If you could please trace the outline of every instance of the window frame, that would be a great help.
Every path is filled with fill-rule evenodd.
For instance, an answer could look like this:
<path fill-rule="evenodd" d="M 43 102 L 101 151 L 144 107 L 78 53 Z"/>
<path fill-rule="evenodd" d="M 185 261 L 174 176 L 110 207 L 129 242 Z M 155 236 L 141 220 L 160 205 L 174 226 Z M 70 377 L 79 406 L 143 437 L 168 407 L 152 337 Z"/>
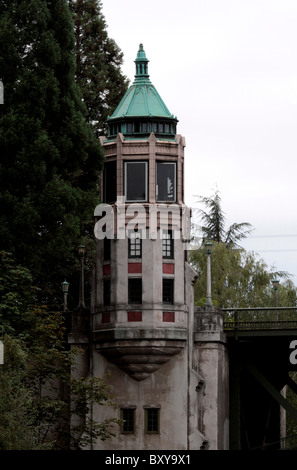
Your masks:
<path fill-rule="evenodd" d="M 117 198 L 117 160 L 112 160 L 105 162 L 103 172 L 103 201 L 106 203 L 114 203 Z"/>
<path fill-rule="evenodd" d="M 144 432 L 147 434 L 160 434 L 160 407 L 144 407 Z M 151 420 L 154 420 L 153 424 L 154 429 L 149 429 Z M 151 412 L 156 412 L 156 417 L 152 416 L 148 416 L 153 413 Z"/>
<path fill-rule="evenodd" d="M 111 302 L 111 283 L 110 279 L 103 279 L 103 306 L 109 306 Z"/>
<path fill-rule="evenodd" d="M 148 161 L 146 160 L 133 160 L 129 161 L 124 161 L 124 191 L 125 201 L 133 203 L 142 202 L 147 202 L 148 200 Z M 145 182 L 144 195 L 144 199 L 128 199 L 128 191 L 127 193 L 128 185 L 127 177 L 128 173 L 128 165 L 132 165 L 135 164 L 143 164 L 145 169 L 145 179 L 144 184 Z"/>
<path fill-rule="evenodd" d="M 126 421 L 124 416 L 125 412 L 130 412 L 132 415 L 132 420 L 128 422 L 130 423 L 126 423 L 122 422 L 121 425 L 121 434 L 135 434 L 136 430 L 135 424 L 136 422 L 136 412 L 135 414 L 136 407 L 124 407 L 120 408 L 120 417 L 122 421 Z M 132 421 L 132 430 L 130 429 L 125 429 L 125 427 L 127 424 L 131 426 L 131 421 Z"/>
<path fill-rule="evenodd" d="M 164 231 L 163 229 L 162 234 L 162 258 L 165 259 L 174 259 L 174 243 L 173 232 L 172 230 Z M 169 238 L 164 236 L 169 235 Z"/>
<path fill-rule="evenodd" d="M 128 280 L 128 304 L 135 305 L 141 305 L 142 303 L 142 278 L 140 277 L 129 277 Z M 137 280 L 140 284 L 141 285 L 137 287 L 140 288 L 141 288 L 139 296 L 140 296 L 137 300 L 133 300 L 132 296 L 131 298 L 132 292 L 131 293 L 132 287 L 132 285 L 130 285 L 134 282 L 135 284 Z M 134 288 L 135 290 L 135 285 Z"/>
<path fill-rule="evenodd" d="M 177 163 L 174 161 L 157 161 L 156 164 L 156 201 L 159 202 L 175 203 L 177 198 Z M 172 199 L 167 197 L 168 198 L 164 199 L 159 198 L 159 193 L 160 193 L 159 189 L 158 172 L 158 167 L 161 165 L 169 165 L 173 166 L 174 170 L 174 188 L 173 197 Z"/>
<path fill-rule="evenodd" d="M 138 259 L 142 258 L 142 240 L 141 231 L 135 230 L 131 230 L 128 234 L 128 258 L 131 259 Z M 131 252 L 135 252 L 134 254 Z"/>
<path fill-rule="evenodd" d="M 174 303 L 174 279 L 172 278 L 166 278 L 164 277 L 162 281 L 162 303 L 166 305 L 173 305 Z M 170 284 L 170 298 L 169 300 L 165 300 L 165 283 L 167 283 L 169 287 L 169 282 Z M 169 297 L 167 293 L 166 294 L 166 298 L 167 296 Z M 168 288 L 167 286 L 166 290 Z"/>

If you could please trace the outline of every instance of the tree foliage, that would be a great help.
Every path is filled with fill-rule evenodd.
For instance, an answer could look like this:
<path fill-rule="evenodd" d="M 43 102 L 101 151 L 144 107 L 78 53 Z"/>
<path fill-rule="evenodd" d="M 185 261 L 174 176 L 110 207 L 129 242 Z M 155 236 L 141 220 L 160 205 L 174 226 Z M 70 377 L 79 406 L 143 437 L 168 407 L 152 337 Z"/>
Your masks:
<path fill-rule="evenodd" d="M 106 128 L 106 121 L 119 103 L 128 86 L 128 81 L 126 77 L 122 75 L 120 67 L 123 61 L 123 55 L 119 48 L 113 39 L 108 36 L 107 27 L 105 19 L 102 12 L 102 2 L 99 0 L 69 0 L 69 5 L 73 16 L 76 46 L 76 80 L 79 85 L 82 92 L 84 102 L 87 108 L 87 116 L 88 122 L 92 124 L 94 131 L 97 136 L 104 135 Z"/>
<path fill-rule="evenodd" d="M 2 249 L 12 252 L 22 265 L 30 269 L 36 284 L 41 287 L 40 293 L 49 296 L 58 289 L 56 283 L 61 283 L 65 275 L 71 274 L 76 254 L 74 248 L 80 244 L 82 237 L 92 233 L 93 209 L 99 201 L 98 176 L 103 160 L 103 154 L 100 145 L 87 121 L 87 111 L 82 99 L 80 90 L 75 80 L 75 55 L 73 22 L 66 0 L 54 0 L 50 3 L 43 0 L 25 0 L 21 2 L 14 0 L 10 2 L 0 1 L 0 68 L 5 90 L 5 100 L 0 109 L 0 242 Z"/>
<path fill-rule="evenodd" d="M 222 308 L 269 307 L 274 307 L 274 294 L 272 282 L 276 277 L 283 280 L 279 287 L 278 300 L 278 306 L 297 306 L 297 289 L 289 278 L 288 274 L 274 269 L 270 269 L 264 261 L 256 254 L 252 252 L 248 252 L 243 249 L 230 249 L 226 244 L 222 243 L 213 243 L 211 258 L 211 284 L 212 300 L 213 304 Z M 195 301 L 197 305 L 204 305 L 206 299 L 207 265 L 206 260 L 207 256 L 203 245 L 191 251 L 189 256 L 191 264 L 198 274 L 198 279 L 195 285 Z"/>
<path fill-rule="evenodd" d="M 239 248 L 238 242 L 251 233 L 252 229 L 251 224 L 247 222 L 233 223 L 230 227 L 226 228 L 226 220 L 224 212 L 222 209 L 220 193 L 217 190 L 214 195 L 210 197 L 204 197 L 200 196 L 198 199 L 202 204 L 206 206 L 206 210 L 199 210 L 203 226 L 199 227 L 202 233 L 202 238 L 205 240 L 211 240 L 219 243 L 221 242 L 225 243 L 227 247 L 235 247 Z"/>
<path fill-rule="evenodd" d="M 103 378 L 84 378 L 73 375 L 72 371 L 75 366 L 75 351 L 69 350 L 67 343 L 67 319 L 62 312 L 50 311 L 47 307 L 34 304 L 36 290 L 32 282 L 32 277 L 27 269 L 15 263 L 10 253 L 0 252 L 0 289 L 1 293 L 0 310 L 1 339 L 4 343 L 4 365 L 0 365 L 0 450 L 59 449 L 73 447 L 99 439 L 106 439 L 114 434 L 112 426 L 119 421 L 115 419 L 108 419 L 100 423 L 95 423 L 89 418 L 90 403 L 115 407 L 110 388 Z M 81 419 L 79 426 L 71 424 L 73 415 Z"/>

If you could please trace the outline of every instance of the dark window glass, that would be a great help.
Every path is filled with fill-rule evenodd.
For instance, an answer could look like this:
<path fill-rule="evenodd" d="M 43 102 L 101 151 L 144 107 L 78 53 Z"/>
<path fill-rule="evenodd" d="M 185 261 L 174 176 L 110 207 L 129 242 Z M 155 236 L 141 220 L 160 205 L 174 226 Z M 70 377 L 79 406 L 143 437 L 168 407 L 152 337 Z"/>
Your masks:
<path fill-rule="evenodd" d="M 166 304 L 173 304 L 174 302 L 174 280 L 172 279 L 163 278 L 163 303 Z"/>
<path fill-rule="evenodd" d="M 169 133 L 170 132 L 170 128 L 169 124 L 165 124 L 165 133 Z"/>
<path fill-rule="evenodd" d="M 141 304 L 142 302 L 142 279 L 140 278 L 132 278 L 128 279 L 128 303 L 133 304 Z"/>
<path fill-rule="evenodd" d="M 103 241 L 103 255 L 104 261 L 110 260 L 111 248 L 111 240 L 107 238 L 104 238 Z"/>
<path fill-rule="evenodd" d="M 176 164 L 169 162 L 157 162 L 157 201 L 161 201 L 174 202 L 176 198 Z"/>
<path fill-rule="evenodd" d="M 147 201 L 147 162 L 126 162 L 125 167 L 125 193 L 127 201 Z"/>
<path fill-rule="evenodd" d="M 172 236 L 172 232 L 170 229 L 170 231 L 162 233 L 163 240 L 162 241 L 162 250 L 163 258 L 173 259 L 174 257 L 174 241 Z"/>
<path fill-rule="evenodd" d="M 157 133 L 158 129 L 158 127 L 157 123 L 153 123 L 152 126 L 152 132 Z"/>
<path fill-rule="evenodd" d="M 105 163 L 104 170 L 104 202 L 108 203 L 115 202 L 117 197 L 116 175 L 116 161 L 112 161 L 112 162 Z"/>
<path fill-rule="evenodd" d="M 159 132 L 162 133 L 163 133 L 164 126 L 163 123 L 159 123 Z"/>
<path fill-rule="evenodd" d="M 148 433 L 159 433 L 159 428 L 160 428 L 159 424 L 160 420 L 160 412 L 159 408 L 147 408 L 149 409 L 145 409 L 145 432 Z"/>
<path fill-rule="evenodd" d="M 103 302 L 104 306 L 106 306 L 110 305 L 110 280 L 106 280 L 106 278 L 103 282 Z"/>
<path fill-rule="evenodd" d="M 142 246 L 141 233 L 136 231 L 132 231 L 129 233 L 128 244 L 128 257 L 131 258 L 141 258 L 142 254 Z"/>
<path fill-rule="evenodd" d="M 132 133 L 133 131 L 133 124 L 132 123 L 128 123 L 127 126 L 127 131 L 128 133 Z"/>
<path fill-rule="evenodd" d="M 122 433 L 134 433 L 135 431 L 135 409 L 121 409 L 121 419 L 123 420 L 122 429 Z"/>

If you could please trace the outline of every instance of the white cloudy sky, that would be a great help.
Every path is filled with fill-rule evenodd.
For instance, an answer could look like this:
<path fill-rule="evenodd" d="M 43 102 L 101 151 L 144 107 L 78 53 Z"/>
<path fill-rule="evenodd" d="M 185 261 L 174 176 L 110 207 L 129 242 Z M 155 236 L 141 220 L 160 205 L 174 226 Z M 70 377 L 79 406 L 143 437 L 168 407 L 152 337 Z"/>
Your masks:
<path fill-rule="evenodd" d="M 185 162 L 185 184 L 186 204 L 194 208 L 198 207 L 194 195 L 211 196 L 217 188 L 220 193 L 228 227 L 233 222 L 250 222 L 254 228 L 253 236 L 244 243 L 245 248 L 255 251 L 268 265 L 293 274 L 292 280 L 297 284 L 297 219 L 296 215 L 297 189 L 297 0 L 151 0 L 145 3 L 138 0 L 102 0 L 104 14 L 108 27 L 109 36 L 115 40 L 124 54 L 123 73 L 133 82 L 135 71 L 135 60 L 139 43 L 143 43 L 149 63 L 150 78 L 172 114 L 179 119 L 178 132 L 186 137 Z"/>

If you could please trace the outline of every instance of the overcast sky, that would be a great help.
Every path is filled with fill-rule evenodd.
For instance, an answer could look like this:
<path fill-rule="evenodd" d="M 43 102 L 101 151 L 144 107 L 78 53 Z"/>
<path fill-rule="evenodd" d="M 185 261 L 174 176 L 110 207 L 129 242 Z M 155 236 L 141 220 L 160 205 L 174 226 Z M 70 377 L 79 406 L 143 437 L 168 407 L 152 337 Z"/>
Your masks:
<path fill-rule="evenodd" d="M 179 119 L 178 132 L 186 138 L 185 161 L 185 202 L 194 209 L 198 207 L 195 196 L 200 195 L 209 197 L 219 190 L 228 226 L 235 222 L 250 222 L 254 228 L 253 236 L 244 243 L 245 248 L 256 252 L 271 267 L 291 273 L 293 282 L 297 285 L 297 158 L 297 0 L 151 0 L 147 3 L 136 0 L 102 0 L 109 36 L 114 39 L 124 54 L 123 72 L 132 82 L 135 74 L 135 60 L 139 44 L 143 43 L 149 63 L 149 76 L 170 111 Z"/>

